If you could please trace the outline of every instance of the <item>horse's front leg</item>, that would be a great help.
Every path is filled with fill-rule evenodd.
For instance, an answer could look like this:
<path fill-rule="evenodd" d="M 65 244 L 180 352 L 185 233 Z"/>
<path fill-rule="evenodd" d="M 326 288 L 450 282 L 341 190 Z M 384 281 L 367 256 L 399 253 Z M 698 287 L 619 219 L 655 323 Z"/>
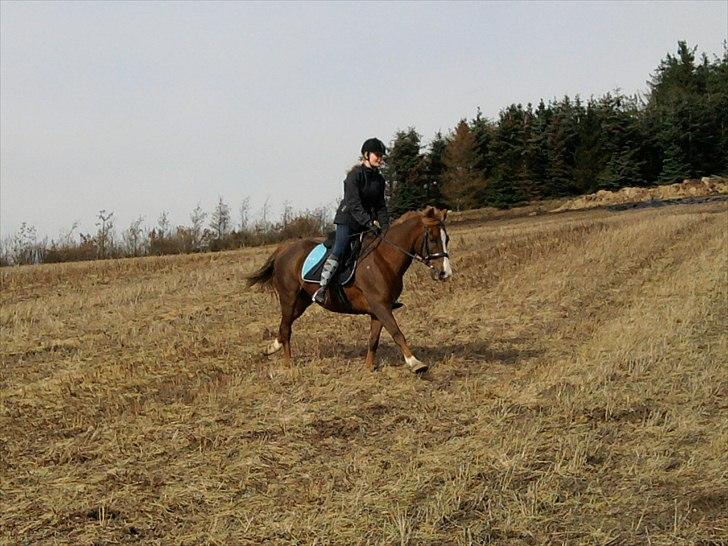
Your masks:
<path fill-rule="evenodd" d="M 406 362 L 412 372 L 419 373 L 424 373 L 430 367 L 416 358 L 408 347 L 406 340 L 397 323 L 392 313 L 391 309 L 386 306 L 378 303 L 373 309 L 376 316 L 390 334 L 399 347 Z"/>
<path fill-rule="evenodd" d="M 368 350 L 365 364 L 368 369 L 372 370 L 376 369 L 376 364 L 375 360 L 376 356 L 376 352 L 379 344 L 380 336 L 383 325 L 381 321 L 374 316 L 371 316 L 371 323 L 370 334 L 368 344 Z"/>

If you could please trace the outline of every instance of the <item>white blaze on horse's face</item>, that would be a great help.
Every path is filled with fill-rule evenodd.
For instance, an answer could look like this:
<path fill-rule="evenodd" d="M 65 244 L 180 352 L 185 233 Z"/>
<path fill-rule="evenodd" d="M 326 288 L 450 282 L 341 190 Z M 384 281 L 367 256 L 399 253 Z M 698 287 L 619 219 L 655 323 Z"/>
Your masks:
<path fill-rule="evenodd" d="M 445 257 L 443 263 L 443 272 L 442 281 L 452 276 L 452 270 L 449 259 L 448 257 Z M 444 229 L 440 227 L 440 232 L 442 243 L 443 252 L 448 254 L 447 241 L 446 234 Z"/>

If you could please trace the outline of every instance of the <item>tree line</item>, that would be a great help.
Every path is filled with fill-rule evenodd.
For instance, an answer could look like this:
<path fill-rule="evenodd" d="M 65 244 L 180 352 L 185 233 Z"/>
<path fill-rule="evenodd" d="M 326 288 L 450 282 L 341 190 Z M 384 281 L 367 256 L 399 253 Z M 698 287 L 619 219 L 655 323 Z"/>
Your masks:
<path fill-rule="evenodd" d="M 647 93 L 642 96 L 626 96 L 618 91 L 584 101 L 577 96 L 531 105 L 513 104 L 500 111 L 497 119 L 489 120 L 478 110 L 473 119 L 461 119 L 448 135 L 436 134 L 427 147 L 422 147 L 421 136 L 414 127 L 397 132 L 391 144 L 386 166 L 391 210 L 396 214 L 433 202 L 457 210 L 490 206 L 508 207 L 531 201 L 658 183 L 669 183 L 707 175 L 722 175 L 728 172 L 728 48 L 724 45 L 722 57 L 710 59 L 704 54 L 696 59 L 696 50 L 680 40 L 676 54 L 667 54 L 649 80 Z"/>
<path fill-rule="evenodd" d="M 319 236 L 332 226 L 329 212 L 325 207 L 296 213 L 289 203 L 285 204 L 280 219 L 275 222 L 269 219 L 271 209 L 266 201 L 256 221 L 252 221 L 250 213 L 249 199 L 244 199 L 239 205 L 236 220 L 229 205 L 220 197 L 211 213 L 205 212 L 199 204 L 190 212 L 188 225 L 173 226 L 166 211 L 161 212 L 153 228 L 145 226 L 143 217 L 138 217 L 119 233 L 113 212 L 102 210 L 98 212 L 95 224 L 96 232 L 77 233 L 77 223 L 56 239 L 39 238 L 34 227 L 25 223 L 0 246 L 0 266 L 46 263 L 190 253 L 225 250 L 276 243 L 290 238 Z"/>
<path fill-rule="evenodd" d="M 668 53 L 651 76 L 645 95 L 627 96 L 618 91 L 584 101 L 578 96 L 525 105 L 514 103 L 500 111 L 496 119 L 488 119 L 478 110 L 472 119 L 461 119 L 446 136 L 438 132 L 426 147 L 421 136 L 414 127 L 397 132 L 391 141 L 384 171 L 387 182 L 388 206 L 393 216 L 431 204 L 461 210 L 491 206 L 505 208 L 533 201 L 657 183 L 671 183 L 688 178 L 728 174 L 728 45 L 724 43 L 722 56 L 709 59 L 706 54 L 696 57 L 697 48 L 680 41 L 675 54 Z M 248 200 L 241 202 L 236 226 L 229 206 L 221 198 L 209 216 L 199 205 L 191 212 L 189 225 L 172 227 L 164 211 L 153 228 L 146 228 L 141 217 L 117 235 L 113 212 L 98 211 L 95 233 L 77 234 L 75 225 L 59 238 L 38 240 L 34 227 L 24 224 L 0 246 L 0 265 L 38 263 L 221 250 L 277 242 L 288 238 L 318 236 L 331 228 L 331 213 L 325 208 L 297 213 L 287 204 L 278 222 L 269 221 L 267 202 L 257 222 L 250 222 Z"/>

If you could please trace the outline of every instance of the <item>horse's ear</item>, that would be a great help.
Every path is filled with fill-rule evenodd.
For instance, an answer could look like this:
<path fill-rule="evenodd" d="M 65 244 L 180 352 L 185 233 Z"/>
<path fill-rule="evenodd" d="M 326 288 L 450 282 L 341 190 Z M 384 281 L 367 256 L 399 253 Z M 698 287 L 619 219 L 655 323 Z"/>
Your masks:
<path fill-rule="evenodd" d="M 428 205 L 422 212 L 423 216 L 426 218 L 433 218 L 436 216 L 436 212 L 434 207 Z"/>

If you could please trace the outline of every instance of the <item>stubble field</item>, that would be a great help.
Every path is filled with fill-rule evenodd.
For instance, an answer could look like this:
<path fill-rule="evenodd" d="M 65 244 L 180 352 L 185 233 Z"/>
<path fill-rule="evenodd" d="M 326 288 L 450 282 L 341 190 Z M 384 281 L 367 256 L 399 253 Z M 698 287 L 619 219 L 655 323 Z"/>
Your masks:
<path fill-rule="evenodd" d="M 278 326 L 278 304 L 269 294 L 245 288 L 244 277 L 262 264 L 272 247 L 213 254 L 2 269 L 0 305 L 0 543 L 315 544 L 724 544 L 728 542 L 728 210 L 725 202 L 617 212 L 597 210 L 491 221 L 467 220 L 450 226 L 453 279 L 443 285 L 430 280 L 427 270 L 415 263 L 405 277 L 404 308 L 395 314 L 417 358 L 434 366 L 422 380 L 409 372 L 390 337 L 383 332 L 377 373 L 363 369 L 369 319 L 330 314 L 313 307 L 293 326 L 294 367 L 285 367 L 280 356 L 260 356 Z"/>

